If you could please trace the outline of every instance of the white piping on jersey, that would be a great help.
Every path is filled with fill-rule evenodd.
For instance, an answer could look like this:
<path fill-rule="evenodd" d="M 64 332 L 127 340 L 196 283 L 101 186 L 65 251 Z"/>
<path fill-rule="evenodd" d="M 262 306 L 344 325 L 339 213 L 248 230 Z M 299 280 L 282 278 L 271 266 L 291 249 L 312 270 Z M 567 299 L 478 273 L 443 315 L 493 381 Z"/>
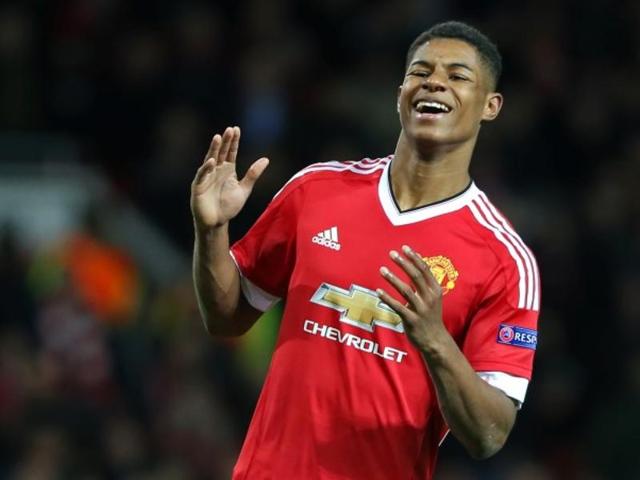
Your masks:
<path fill-rule="evenodd" d="M 479 189 L 472 183 L 467 190 L 458 195 L 453 198 L 434 204 L 404 212 L 399 211 L 394 199 L 389 182 L 389 173 L 390 163 L 387 163 L 381 175 L 378 186 L 378 195 L 383 209 L 390 222 L 395 226 L 406 225 L 418 222 L 458 210 L 468 205 L 479 193 Z"/>
<path fill-rule="evenodd" d="M 526 256 L 522 255 L 522 251 L 510 235 L 501 226 L 491 214 L 486 204 L 479 198 L 474 202 L 481 209 L 487 224 L 483 224 L 493 231 L 495 236 L 503 243 L 508 246 L 507 248 L 518 264 L 518 272 L 520 276 L 519 288 L 520 296 L 518 303 L 518 308 L 530 308 L 531 302 L 531 292 L 533 289 L 531 274 L 531 266 L 522 264 L 522 259 Z M 518 251 L 514 254 L 514 247 Z M 526 267 L 526 274 L 523 274 Z"/>
<path fill-rule="evenodd" d="M 289 183 L 305 174 L 317 171 L 349 171 L 364 175 L 383 170 L 378 183 L 378 194 L 381 205 L 387 217 L 394 226 L 408 225 L 458 210 L 468 206 L 477 221 L 486 228 L 504 245 L 515 262 L 519 276 L 519 294 L 518 307 L 538 311 L 540 302 L 539 272 L 535 258 L 529 249 L 504 218 L 491 203 L 483 192 L 482 193 L 473 182 L 466 191 L 451 199 L 433 205 L 429 205 L 406 212 L 400 212 L 394 200 L 389 181 L 389 171 L 392 155 L 384 158 L 342 162 L 332 161 L 312 164 L 300 171 L 290 179 L 274 197 L 278 196 Z"/>
<path fill-rule="evenodd" d="M 270 294 L 263 290 L 248 279 L 244 275 L 235 256 L 231 250 L 229 250 L 230 255 L 235 265 L 240 277 L 240 284 L 242 293 L 249 304 L 258 310 L 264 312 L 273 306 L 280 298 Z"/>
<path fill-rule="evenodd" d="M 312 164 L 301 170 L 289 179 L 279 191 L 274 195 L 274 199 L 283 191 L 286 186 L 294 180 L 308 173 L 319 171 L 334 171 L 338 172 L 345 171 L 350 171 L 358 174 L 367 175 L 383 168 L 391 159 L 391 157 L 383 157 L 385 158 L 373 159 L 366 158 L 359 161 L 349 161 L 343 162 L 335 161 L 321 162 Z"/>
<path fill-rule="evenodd" d="M 517 402 L 516 408 L 519 410 L 521 409 L 525 399 L 526 393 L 529 383 L 528 379 L 497 371 L 481 371 L 476 372 L 479 377 L 492 386 L 498 389 Z M 438 443 L 438 447 L 440 448 L 450 432 L 450 429 L 447 429 Z"/>
<path fill-rule="evenodd" d="M 479 377 L 489 384 L 505 393 L 509 397 L 517 401 L 518 403 L 518 409 L 520 409 L 525 400 L 526 392 L 530 381 L 526 378 L 498 371 L 478 371 L 477 373 Z"/>
<path fill-rule="evenodd" d="M 526 283 L 524 305 L 525 308 L 531 309 L 535 285 L 534 275 L 532 261 L 528 254 L 513 235 L 505 229 L 503 224 L 498 219 L 491 210 L 486 199 L 479 197 L 476 201 L 480 207 L 488 223 L 499 230 L 516 250 L 520 258 L 524 260 L 524 266 L 526 270 Z"/>
<path fill-rule="evenodd" d="M 539 308 L 527 300 L 527 294 L 533 288 L 533 282 L 532 273 L 528 268 L 525 275 L 525 267 L 521 258 L 522 250 L 517 244 L 511 235 L 504 230 L 491 216 L 487 207 L 479 196 L 469 204 L 469 208 L 478 222 L 483 226 L 493 232 L 494 236 L 506 247 L 511 256 L 515 260 L 519 276 L 519 291 L 518 308 L 523 308 L 536 310 Z M 480 211 L 480 209 L 486 215 L 486 219 Z"/>
<path fill-rule="evenodd" d="M 438 447 L 441 447 L 444 441 L 447 437 L 450 432 L 450 429 L 447 429 L 440 440 L 438 444 Z"/>
<path fill-rule="evenodd" d="M 495 220 L 501 225 L 503 229 L 515 243 L 515 245 L 519 250 L 525 261 L 532 285 L 530 285 L 527 295 L 527 302 L 528 308 L 535 310 L 539 310 L 539 273 L 537 263 L 531 251 L 515 231 L 501 214 L 490 201 L 484 193 L 480 192 L 479 200 L 482 200 L 492 213 Z"/>

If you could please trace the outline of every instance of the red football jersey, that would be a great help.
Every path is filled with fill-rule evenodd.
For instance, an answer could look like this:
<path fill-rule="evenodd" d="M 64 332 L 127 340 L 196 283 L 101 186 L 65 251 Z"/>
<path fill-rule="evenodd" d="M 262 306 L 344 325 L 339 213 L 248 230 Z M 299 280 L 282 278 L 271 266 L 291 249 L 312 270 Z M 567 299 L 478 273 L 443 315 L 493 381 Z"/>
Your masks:
<path fill-rule="evenodd" d="M 230 249 L 241 274 L 243 292 L 251 304 L 263 311 L 280 298 L 286 303 L 272 362 L 232 478 L 237 479 L 432 479 L 438 447 L 447 431 L 424 360 L 405 335 L 400 317 L 377 297 L 375 288 L 382 288 L 400 298 L 379 274 L 379 267 L 386 265 L 407 280 L 389 258 L 389 251 L 408 245 L 423 255 L 443 290 L 443 322 L 475 370 L 487 381 L 522 403 L 531 373 L 537 337 L 536 327 L 540 300 L 539 278 L 535 258 L 504 217 L 474 184 L 453 198 L 402 213 L 396 205 L 390 186 L 391 156 L 383 159 L 313 164 L 297 174 L 281 190 L 246 235 Z"/>

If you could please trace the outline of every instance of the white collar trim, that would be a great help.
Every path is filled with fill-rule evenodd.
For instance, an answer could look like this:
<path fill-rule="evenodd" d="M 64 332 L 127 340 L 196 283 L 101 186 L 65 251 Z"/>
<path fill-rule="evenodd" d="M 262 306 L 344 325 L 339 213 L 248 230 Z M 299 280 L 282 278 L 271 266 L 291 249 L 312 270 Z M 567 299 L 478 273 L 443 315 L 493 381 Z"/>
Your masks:
<path fill-rule="evenodd" d="M 382 172 L 378 185 L 378 195 L 383 209 L 386 215 L 392 224 L 396 226 L 412 224 L 461 209 L 471 203 L 472 199 L 479 195 L 480 191 L 476 186 L 474 182 L 465 190 L 459 194 L 449 199 L 433 204 L 403 212 L 399 211 L 394 199 L 389 181 L 389 171 L 392 161 L 387 164 Z"/>

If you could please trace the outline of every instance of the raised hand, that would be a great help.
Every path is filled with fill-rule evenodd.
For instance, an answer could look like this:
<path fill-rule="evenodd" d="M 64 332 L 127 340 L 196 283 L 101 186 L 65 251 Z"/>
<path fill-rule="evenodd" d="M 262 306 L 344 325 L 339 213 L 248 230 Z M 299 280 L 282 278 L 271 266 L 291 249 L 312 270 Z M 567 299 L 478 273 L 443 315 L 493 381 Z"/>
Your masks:
<path fill-rule="evenodd" d="M 254 162 L 242 179 L 238 180 L 236 169 L 236 160 L 240 137 L 240 127 L 228 127 L 222 135 L 216 134 L 213 138 L 203 163 L 197 171 L 191 186 L 191 209 L 196 225 L 200 228 L 213 228 L 221 226 L 228 222 L 240 212 L 252 190 L 256 181 L 268 165 L 268 159 L 263 157 Z"/>

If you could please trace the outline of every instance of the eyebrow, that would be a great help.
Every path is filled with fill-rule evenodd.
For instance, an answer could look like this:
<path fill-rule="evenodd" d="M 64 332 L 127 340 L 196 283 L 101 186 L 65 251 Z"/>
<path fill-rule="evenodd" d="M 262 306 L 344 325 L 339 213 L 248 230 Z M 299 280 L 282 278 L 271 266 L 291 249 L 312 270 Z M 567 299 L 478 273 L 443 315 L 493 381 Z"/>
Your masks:
<path fill-rule="evenodd" d="M 446 63 L 446 67 L 451 68 L 462 68 L 467 70 L 472 73 L 475 73 L 474 69 L 467 65 L 467 64 L 459 62 L 455 62 L 447 64 Z M 412 66 L 418 65 L 428 67 L 432 66 L 431 65 L 431 64 L 423 60 L 416 60 L 409 65 L 409 67 L 414 67 Z"/>

